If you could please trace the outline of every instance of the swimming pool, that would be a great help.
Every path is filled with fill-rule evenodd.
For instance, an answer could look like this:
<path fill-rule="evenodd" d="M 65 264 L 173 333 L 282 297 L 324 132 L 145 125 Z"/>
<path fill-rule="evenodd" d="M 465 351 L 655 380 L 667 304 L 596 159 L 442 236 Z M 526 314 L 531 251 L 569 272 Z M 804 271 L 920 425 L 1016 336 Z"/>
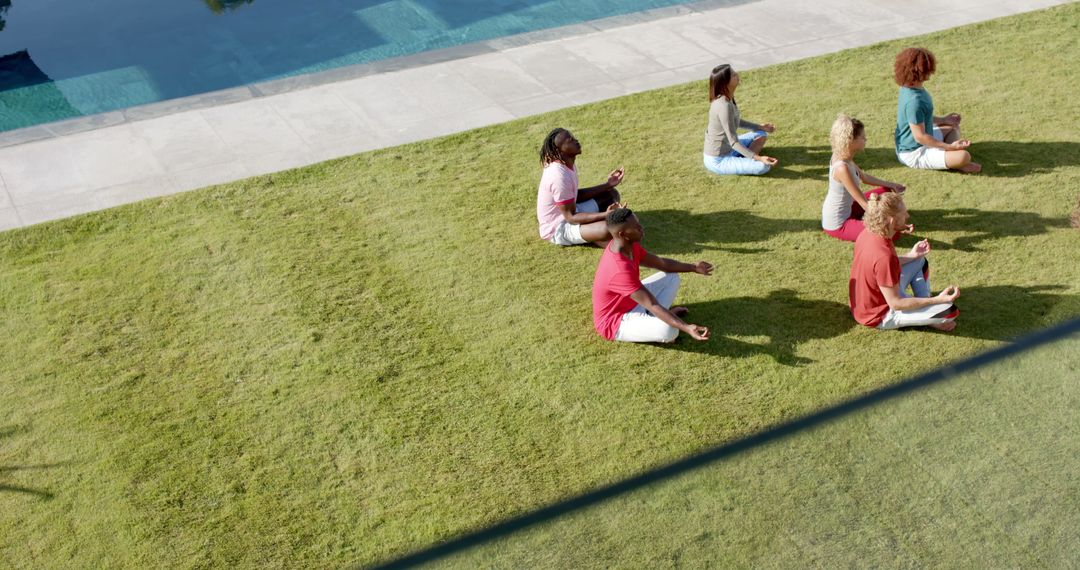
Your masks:
<path fill-rule="evenodd" d="M 0 131 L 115 110 L 280 78 L 364 63 L 655 8 L 690 3 L 686 0 L 310 0 L 93 0 L 0 0 Z"/>

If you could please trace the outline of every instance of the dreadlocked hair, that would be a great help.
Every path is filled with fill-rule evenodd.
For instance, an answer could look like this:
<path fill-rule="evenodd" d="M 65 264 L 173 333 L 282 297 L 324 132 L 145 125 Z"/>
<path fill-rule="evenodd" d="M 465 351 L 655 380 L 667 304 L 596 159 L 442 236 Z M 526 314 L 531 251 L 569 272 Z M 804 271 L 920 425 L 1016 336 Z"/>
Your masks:
<path fill-rule="evenodd" d="M 833 154 L 836 159 L 849 160 L 853 158 L 850 147 L 855 138 L 864 132 L 864 125 L 860 120 L 841 113 L 832 125 L 830 135 L 830 141 Z"/>
<path fill-rule="evenodd" d="M 894 192 L 886 192 L 872 195 L 868 198 L 866 211 L 863 218 L 865 229 L 882 237 L 890 237 L 892 233 L 889 221 L 898 215 L 902 201 L 902 196 Z"/>
<path fill-rule="evenodd" d="M 624 223 L 633 215 L 633 211 L 628 208 L 618 208 L 609 212 L 606 217 L 606 224 L 610 227 L 616 227 Z"/>
<path fill-rule="evenodd" d="M 540 158 L 542 167 L 554 162 L 561 162 L 563 159 L 555 143 L 555 139 L 559 134 L 569 132 L 563 128 L 555 128 L 548 134 L 544 140 L 540 150 Z"/>

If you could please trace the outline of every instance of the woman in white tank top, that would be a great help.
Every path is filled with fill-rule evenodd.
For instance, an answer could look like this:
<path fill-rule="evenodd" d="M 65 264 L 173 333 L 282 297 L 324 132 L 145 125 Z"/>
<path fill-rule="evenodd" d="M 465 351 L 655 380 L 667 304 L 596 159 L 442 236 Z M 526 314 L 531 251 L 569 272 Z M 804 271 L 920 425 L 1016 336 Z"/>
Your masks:
<path fill-rule="evenodd" d="M 822 227 L 826 234 L 842 240 L 854 242 L 863 229 L 862 217 L 870 195 L 893 191 L 900 193 L 906 189 L 904 185 L 882 180 L 866 174 L 852 160 L 866 145 L 865 128 L 863 122 L 841 113 L 832 126 L 830 140 L 833 152 L 829 172 L 829 184 L 828 191 L 822 206 Z M 868 192 L 862 193 L 859 182 L 879 186 Z M 910 225 L 905 233 L 909 233 L 913 229 Z"/>

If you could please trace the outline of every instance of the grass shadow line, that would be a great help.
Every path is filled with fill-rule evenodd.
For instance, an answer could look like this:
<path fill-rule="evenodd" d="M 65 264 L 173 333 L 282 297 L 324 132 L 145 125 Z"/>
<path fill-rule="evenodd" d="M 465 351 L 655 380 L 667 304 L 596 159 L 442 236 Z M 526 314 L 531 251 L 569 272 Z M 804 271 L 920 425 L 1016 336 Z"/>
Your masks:
<path fill-rule="evenodd" d="M 1066 228 L 1070 225 L 1068 218 L 1063 215 L 1060 219 L 1052 218 L 1045 218 L 1038 214 L 1030 212 L 1013 212 L 980 210 L 973 208 L 958 208 L 954 209 L 919 209 L 911 211 L 911 220 L 917 232 L 922 231 L 962 232 L 970 235 L 959 236 L 951 241 L 937 240 L 932 241 L 933 247 L 942 250 L 955 249 L 961 251 L 974 252 L 981 251 L 977 245 L 985 241 L 1008 237 L 1024 237 L 1044 234 L 1053 229 Z"/>
<path fill-rule="evenodd" d="M 977 176 L 983 177 L 1020 178 L 1050 172 L 1059 168 L 1080 166 L 1080 142 L 1048 142 L 984 141 L 974 140 L 969 150 L 974 161 L 982 165 L 983 169 Z M 893 148 L 874 147 L 865 149 L 857 159 L 858 163 L 868 171 L 900 165 Z"/>
<path fill-rule="evenodd" d="M 769 248 L 732 246 L 725 244 L 746 244 L 762 242 L 785 233 L 814 232 L 820 231 L 820 221 L 816 219 L 780 219 L 766 218 L 744 210 L 736 210 L 696 213 L 675 209 L 635 211 L 646 230 L 646 247 L 668 256 L 710 250 L 719 250 L 743 254 L 766 253 Z"/>
<path fill-rule="evenodd" d="M 986 141 L 974 140 L 970 148 L 974 161 L 983 165 L 983 171 L 976 176 L 1012 178 L 1020 178 L 1053 171 L 1059 168 L 1080 166 L 1080 143 L 1069 141 L 1048 142 Z M 765 176 L 785 179 L 809 179 L 827 181 L 831 151 L 830 146 L 789 146 L 777 145 L 762 152 L 778 159 L 780 164 Z M 865 170 L 871 172 L 882 169 L 901 166 L 893 147 L 866 147 L 855 160 Z M 789 168 L 794 166 L 809 167 L 796 170 Z"/>
<path fill-rule="evenodd" d="M 685 305 L 690 311 L 688 320 L 710 328 L 710 340 L 702 342 L 684 338 L 670 344 L 656 345 L 665 349 L 707 354 L 721 357 L 742 358 L 763 354 L 772 357 L 777 363 L 788 366 L 803 366 L 814 361 L 796 354 L 799 344 L 811 340 L 832 338 L 843 334 L 855 326 L 847 305 L 832 301 L 803 299 L 792 289 L 778 289 L 763 297 L 735 297 Z M 733 337 L 767 337 L 768 341 L 762 344 L 741 340 Z"/>
<path fill-rule="evenodd" d="M 1038 332 L 1006 345 L 914 377 L 796 419 L 766 429 L 757 433 L 706 450 L 668 464 L 576 496 L 556 502 L 532 511 L 397 558 L 377 564 L 373 568 L 386 569 L 408 568 L 438 560 L 515 534 L 565 516 L 685 474 L 739 454 L 823 425 L 877 405 L 960 376 L 1030 350 L 1080 333 L 1080 319 L 1075 319 Z"/>
<path fill-rule="evenodd" d="M 1070 294 L 1057 294 L 1053 292 L 1068 290 L 1066 285 L 1039 285 L 1033 286 L 999 285 L 965 287 L 960 283 L 960 297 L 956 300 L 961 313 L 957 320 L 958 326 L 951 333 L 939 333 L 969 338 L 988 340 L 1008 341 L 1030 332 L 1039 321 L 1059 315 L 1070 317 L 1080 316 L 1080 295 Z"/>
<path fill-rule="evenodd" d="M 50 491 L 21 486 L 12 484 L 0 483 L 0 493 L 9 492 L 27 494 L 36 496 L 42 499 L 52 499 L 55 495 Z M 49 469 L 70 464 L 70 460 L 55 463 L 36 465 L 26 465 L 0 466 L 0 477 L 5 476 L 8 472 L 30 470 L 40 470 Z M 0 437 L 9 437 L 25 431 L 24 427 L 15 425 L 8 427 L 0 428 Z"/>

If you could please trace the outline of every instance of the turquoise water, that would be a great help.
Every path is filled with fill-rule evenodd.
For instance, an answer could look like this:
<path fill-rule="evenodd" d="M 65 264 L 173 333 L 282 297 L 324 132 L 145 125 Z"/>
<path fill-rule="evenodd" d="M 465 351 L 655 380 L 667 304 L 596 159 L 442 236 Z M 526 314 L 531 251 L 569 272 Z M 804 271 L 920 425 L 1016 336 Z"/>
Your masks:
<path fill-rule="evenodd" d="M 567 1 L 511 0 L 311 0 L 157 0 L 0 0 L 0 131 L 188 96 L 262 81 L 384 59 L 665 6 L 688 3 L 684 0 L 589 0 Z"/>

